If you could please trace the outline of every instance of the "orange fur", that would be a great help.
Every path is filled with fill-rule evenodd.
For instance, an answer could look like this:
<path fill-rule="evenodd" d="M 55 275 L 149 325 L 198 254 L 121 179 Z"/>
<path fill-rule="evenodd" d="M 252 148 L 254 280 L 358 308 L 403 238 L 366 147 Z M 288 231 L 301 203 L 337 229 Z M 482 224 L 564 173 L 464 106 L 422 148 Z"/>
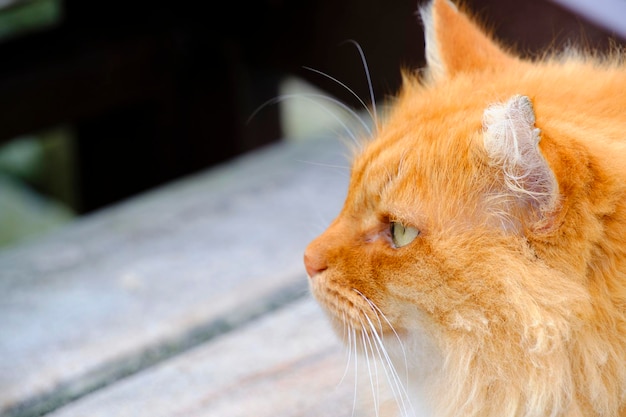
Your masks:
<path fill-rule="evenodd" d="M 492 41 L 476 24 L 445 0 L 435 0 L 423 13 L 427 35 L 428 70 L 424 78 L 405 73 L 404 87 L 376 136 L 353 161 L 351 181 L 344 207 L 329 229 L 311 243 L 304 254 L 312 291 L 342 335 L 345 324 L 359 332 L 373 333 L 369 320 L 385 339 L 398 368 L 403 359 L 391 336 L 396 331 L 408 356 L 411 388 L 427 404 L 433 416 L 626 416 L 626 147 L 626 67 L 618 56 L 603 59 L 585 55 L 549 56 L 539 61 L 521 60 Z M 392 221 L 418 229 L 421 233 L 407 246 L 395 246 L 389 233 Z M 513 144 L 523 140 L 532 152 L 516 154 L 510 143 L 497 146 L 504 137 Z M 492 109 L 503 126 L 492 126 L 485 110 Z M 510 169 L 504 169 L 501 154 L 510 159 Z M 518 117 L 523 111 L 532 112 L 531 117 Z"/>

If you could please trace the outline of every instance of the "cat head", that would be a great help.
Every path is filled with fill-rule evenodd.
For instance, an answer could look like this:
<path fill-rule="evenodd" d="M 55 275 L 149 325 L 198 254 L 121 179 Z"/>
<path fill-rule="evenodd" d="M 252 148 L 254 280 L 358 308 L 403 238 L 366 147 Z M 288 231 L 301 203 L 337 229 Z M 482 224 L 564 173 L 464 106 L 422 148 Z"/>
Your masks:
<path fill-rule="evenodd" d="M 348 193 L 343 210 L 327 230 L 310 244 L 305 253 L 305 262 L 314 295 L 340 320 L 354 316 L 355 320 L 373 303 L 382 309 L 397 330 L 411 326 L 401 306 L 406 299 L 408 306 L 449 321 L 453 319 L 444 316 L 463 300 L 470 298 L 475 302 L 493 303 L 494 298 L 479 296 L 481 290 L 496 290 L 511 253 L 520 264 L 532 263 L 535 256 L 526 241 L 528 235 L 549 234 L 559 226 L 563 209 L 559 181 L 544 154 L 542 133 L 533 101 L 537 81 L 530 78 L 525 86 L 524 80 L 533 65 L 516 57 L 498 45 L 480 27 L 447 0 L 436 0 L 420 12 L 425 25 L 427 68 L 420 76 L 404 72 L 404 84 L 386 120 L 377 130 L 377 134 L 354 159 Z"/>
<path fill-rule="evenodd" d="M 588 307 L 588 296 L 581 284 L 587 248 L 581 229 L 588 226 L 586 233 L 596 233 L 581 207 L 593 193 L 590 156 L 576 142 L 564 142 L 576 129 L 568 123 L 585 100 L 573 97 L 560 87 L 565 77 L 590 77 L 588 67 L 568 72 L 568 64 L 555 59 L 537 62 L 521 59 L 493 40 L 479 25 L 447 0 L 435 0 L 420 12 L 425 26 L 427 69 L 419 73 L 404 72 L 404 84 L 384 122 L 377 129 L 376 134 L 354 158 L 348 192 L 342 211 L 323 234 L 310 243 L 304 255 L 312 293 L 328 313 L 342 338 L 351 331 L 387 335 L 390 340 L 397 337 L 409 345 L 429 346 L 429 362 L 444 364 L 456 363 L 462 369 L 448 370 L 449 385 L 464 386 L 459 379 L 469 378 L 471 365 L 477 378 L 485 369 L 526 369 L 524 364 L 554 360 L 560 350 L 552 344 L 565 339 L 582 310 Z M 566 80 L 569 86 L 577 84 L 576 78 Z"/>

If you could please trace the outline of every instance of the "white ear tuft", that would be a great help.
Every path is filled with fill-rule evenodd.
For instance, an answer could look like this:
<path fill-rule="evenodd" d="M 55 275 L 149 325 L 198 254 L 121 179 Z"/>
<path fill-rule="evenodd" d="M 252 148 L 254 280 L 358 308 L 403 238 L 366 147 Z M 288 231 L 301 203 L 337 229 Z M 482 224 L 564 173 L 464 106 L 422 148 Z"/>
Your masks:
<path fill-rule="evenodd" d="M 443 12 L 443 8 L 454 13 L 452 14 L 459 14 L 460 12 L 456 5 L 451 0 L 446 0 L 440 1 L 437 5 L 435 0 L 432 0 L 420 8 L 419 13 L 424 27 L 425 55 L 429 76 L 436 78 L 447 75 L 448 71 L 444 62 L 444 59 L 441 54 L 441 37 L 442 33 L 438 33 L 435 24 L 435 19 Z M 444 24 L 444 29 L 439 29 L 440 31 L 453 29 L 451 28 L 446 28 Z M 454 24 L 453 21 L 448 23 Z"/>
<path fill-rule="evenodd" d="M 428 5 L 420 7 L 419 12 L 424 26 L 425 56 L 428 70 L 431 75 L 436 74 L 436 75 L 445 74 L 446 70 L 442 58 L 440 54 L 436 31 L 435 32 L 434 11 L 434 2 L 431 1 Z"/>
<path fill-rule="evenodd" d="M 520 95 L 515 95 L 505 103 L 498 103 L 490 105 L 484 112 L 483 118 L 484 138 L 484 145 L 493 165 L 497 166 L 502 168 L 505 182 L 509 190 L 519 198 L 528 201 L 542 212 L 549 212 L 555 208 L 558 197 L 558 184 L 554 175 L 538 146 L 540 139 L 540 130 L 535 127 L 535 116 L 532 103 L 528 97 Z"/>

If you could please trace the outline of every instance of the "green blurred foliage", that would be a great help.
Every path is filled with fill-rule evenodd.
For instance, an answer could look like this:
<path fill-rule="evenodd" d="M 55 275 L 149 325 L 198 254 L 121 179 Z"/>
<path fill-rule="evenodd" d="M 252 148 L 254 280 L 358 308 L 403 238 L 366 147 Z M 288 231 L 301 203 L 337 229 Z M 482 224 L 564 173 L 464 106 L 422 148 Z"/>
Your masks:
<path fill-rule="evenodd" d="M 4 7 L 0 7 L 0 39 L 11 37 L 27 32 L 41 29 L 49 27 L 60 21 L 62 14 L 62 9 L 61 0 L 31 0 L 23 1 L 9 1 Z"/>

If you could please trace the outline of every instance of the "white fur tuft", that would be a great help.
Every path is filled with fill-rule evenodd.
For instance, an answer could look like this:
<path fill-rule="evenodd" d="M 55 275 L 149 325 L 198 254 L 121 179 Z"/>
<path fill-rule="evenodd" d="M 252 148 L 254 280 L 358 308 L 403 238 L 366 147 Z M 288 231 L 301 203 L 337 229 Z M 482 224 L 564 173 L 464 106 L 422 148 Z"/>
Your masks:
<path fill-rule="evenodd" d="M 440 52 L 434 24 L 434 3 L 432 0 L 430 3 L 420 8 L 419 11 L 424 27 L 425 45 L 425 56 L 427 64 L 426 68 L 431 77 L 436 74 L 439 75 L 445 74 L 445 67 Z"/>
<path fill-rule="evenodd" d="M 532 103 L 528 97 L 520 95 L 515 95 L 505 103 L 498 103 L 490 105 L 484 112 L 483 118 L 484 138 L 484 145 L 493 165 L 497 166 L 502 168 L 506 185 L 511 192 L 519 198 L 528 201 L 535 206 L 542 212 L 554 210 L 558 196 L 558 185 L 555 177 L 539 148 L 540 130 L 535 127 L 535 116 Z"/>

